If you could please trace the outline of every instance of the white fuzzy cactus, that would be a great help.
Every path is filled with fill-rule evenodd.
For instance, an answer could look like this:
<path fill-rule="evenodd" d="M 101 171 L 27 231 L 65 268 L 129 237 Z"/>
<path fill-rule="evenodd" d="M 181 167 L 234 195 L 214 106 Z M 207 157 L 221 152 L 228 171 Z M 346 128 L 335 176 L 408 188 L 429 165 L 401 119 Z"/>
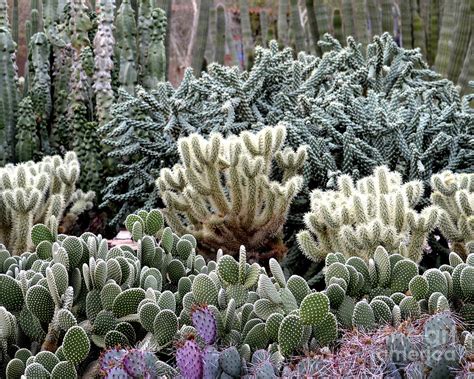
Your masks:
<path fill-rule="evenodd" d="M 465 258 L 470 252 L 474 252 L 474 174 L 455 174 L 450 171 L 445 171 L 432 177 L 431 182 L 433 191 L 431 197 L 432 203 L 441 208 L 439 219 L 439 228 L 444 236 L 451 242 L 451 249 Z"/>
<path fill-rule="evenodd" d="M 423 194 L 423 184 L 419 181 L 413 181 L 403 184 L 400 174 L 389 171 L 387 167 L 382 166 L 375 169 L 373 175 L 362 179 L 354 183 L 350 175 L 343 175 L 338 178 L 338 190 L 334 191 L 315 190 L 312 192 L 311 211 L 305 215 L 305 222 L 308 229 L 298 233 L 298 241 L 303 251 L 310 259 L 318 261 L 325 258 L 328 253 L 341 252 L 347 257 L 356 256 L 368 260 L 379 245 L 385 247 L 389 253 L 398 252 L 418 263 L 422 256 L 422 247 L 428 234 L 436 225 L 438 217 L 438 208 L 430 206 L 424 209 L 419 213 L 414 209 Z"/>
<path fill-rule="evenodd" d="M 290 149 L 281 150 L 287 133 L 283 124 L 273 128 L 268 127 L 255 134 L 244 132 L 239 137 L 233 136 L 225 139 L 219 134 L 213 134 L 208 141 L 198 134 L 179 140 L 179 150 L 182 163 L 174 166 L 172 170 L 162 169 L 157 184 L 164 202 L 167 208 L 164 212 L 168 222 L 178 233 L 192 233 L 205 246 L 215 251 L 221 247 L 227 252 L 236 252 L 243 243 L 250 253 L 264 251 L 279 255 L 286 250 L 281 240 L 282 229 L 290 204 L 302 185 L 302 177 L 298 175 L 305 163 L 306 151 L 303 146 L 296 152 Z M 275 161 L 282 174 L 282 182 L 271 180 Z"/>

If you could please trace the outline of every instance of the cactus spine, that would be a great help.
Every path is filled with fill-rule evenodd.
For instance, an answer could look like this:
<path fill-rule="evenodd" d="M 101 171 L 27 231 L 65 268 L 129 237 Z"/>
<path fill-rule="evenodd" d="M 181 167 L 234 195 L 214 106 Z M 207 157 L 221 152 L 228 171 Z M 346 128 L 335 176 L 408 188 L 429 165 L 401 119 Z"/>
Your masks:
<path fill-rule="evenodd" d="M 211 2 L 210 0 L 201 0 L 199 7 L 198 23 L 196 33 L 194 37 L 192 53 L 192 67 L 195 75 L 200 76 L 204 63 L 204 57 L 206 49 L 208 34 L 209 17 L 209 13 Z"/>

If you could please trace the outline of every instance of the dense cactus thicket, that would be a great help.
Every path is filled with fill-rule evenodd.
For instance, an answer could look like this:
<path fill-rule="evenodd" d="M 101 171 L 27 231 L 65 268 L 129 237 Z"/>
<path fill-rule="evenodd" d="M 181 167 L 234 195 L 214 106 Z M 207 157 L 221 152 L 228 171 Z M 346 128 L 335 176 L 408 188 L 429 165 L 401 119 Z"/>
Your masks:
<path fill-rule="evenodd" d="M 197 78 L 188 70 L 183 81 L 176 90 L 164 83 L 150 93 L 139 87 L 136 96 L 124 94 L 125 101 L 113 108 L 114 119 L 101 129 L 107 136 L 104 143 L 112 147 L 109 157 L 120 161 L 119 173 L 109 178 L 104 193 L 105 205 L 116 204 L 120 206 L 115 220 L 121 220 L 126 213 L 142 206 L 160 206 L 161 189 L 152 185 L 161 168 L 174 166 L 179 160 L 177 139 L 195 133 L 207 135 L 217 131 L 225 135 L 237 134 L 244 130 L 260 130 L 266 125 L 287 124 L 286 146 L 296 149 L 307 144 L 307 157 L 303 172 L 305 183 L 289 215 L 286 230 L 288 240 L 303 227 L 303 212 L 308 208 L 310 188 L 334 188 L 341 174 L 350 174 L 355 180 L 370 174 L 376 166 L 383 165 L 398 172 L 403 181 L 421 180 L 425 185 L 419 192 L 418 206 L 426 205 L 429 198 L 431 175 L 444 170 L 470 172 L 474 166 L 473 133 L 474 115 L 469 107 L 469 96 L 462 98 L 452 83 L 428 69 L 419 51 L 399 48 L 387 33 L 376 38 L 368 45 L 365 58 L 361 46 L 350 37 L 344 48 L 337 40 L 327 35 L 320 45 L 327 53 L 321 58 L 301 53 L 295 60 L 290 49 L 279 50 L 274 41 L 268 49 L 256 48 L 253 68 L 248 73 L 216 64 L 209 66 L 208 72 Z M 286 260 L 290 271 L 299 270 L 298 265 L 302 262 L 299 250 L 293 242 Z"/>
<path fill-rule="evenodd" d="M 104 0 L 32 1 L 27 31 L 28 57 L 23 78 L 16 64 L 17 45 L 22 39 L 17 0 L 9 17 L 6 0 L 0 0 L 0 378 L 12 379 L 117 378 L 125 379 L 340 378 L 471 378 L 474 372 L 474 115 L 466 85 L 471 78 L 472 2 L 466 0 L 444 1 L 279 1 L 274 14 L 263 3 L 241 0 L 232 18 L 228 2 L 194 1 L 196 30 L 191 37 L 193 60 L 178 87 L 165 81 L 169 67 L 171 1 L 139 0 Z M 241 31 L 240 66 L 224 66 L 235 45 L 230 31 L 238 18 Z M 112 240 L 94 230 L 109 216 L 121 232 Z"/>

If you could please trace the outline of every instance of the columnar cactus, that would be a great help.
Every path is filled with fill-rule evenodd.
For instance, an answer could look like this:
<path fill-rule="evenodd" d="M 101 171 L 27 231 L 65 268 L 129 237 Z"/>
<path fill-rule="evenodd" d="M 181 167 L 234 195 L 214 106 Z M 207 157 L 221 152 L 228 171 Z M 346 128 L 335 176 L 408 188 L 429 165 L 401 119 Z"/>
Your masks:
<path fill-rule="evenodd" d="M 209 16 L 209 11 L 211 3 L 210 0 L 202 0 L 199 4 L 199 8 L 198 23 L 196 33 L 194 37 L 192 52 L 192 68 L 196 76 L 199 76 L 202 70 L 204 63 L 204 55 L 206 50 L 206 46 L 208 34 Z"/>
<path fill-rule="evenodd" d="M 280 255 L 284 250 L 281 240 L 281 229 L 292 200 L 298 192 L 302 182 L 298 172 L 302 169 L 307 151 L 302 147 L 296 152 L 288 149 L 281 150 L 287 132 L 283 125 L 273 128 L 266 128 L 257 134 L 246 132 L 237 137 L 224 138 L 216 133 L 207 141 L 197 134 L 180 140 L 180 152 L 182 164 L 171 169 L 163 169 L 157 182 L 159 190 L 167 207 L 164 212 L 169 224 L 180 233 L 191 233 L 205 246 L 215 251 L 221 247 L 230 252 L 238 250 L 242 243 L 254 254 L 264 246 L 275 254 Z M 284 174 L 281 184 L 269 179 L 275 161 Z M 186 222 L 181 221 L 180 214 L 185 216 Z M 221 177 L 225 177 L 225 183 L 221 182 Z"/>
<path fill-rule="evenodd" d="M 423 193 L 423 183 L 414 180 L 403 185 L 400 175 L 382 166 L 374 169 L 374 175 L 361 179 L 355 183 L 348 174 L 338 177 L 338 191 L 315 190 L 312 194 L 311 212 L 306 214 L 305 221 L 308 230 L 298 233 L 298 241 L 303 251 L 310 259 L 320 260 L 332 252 L 341 252 L 347 257 L 356 256 L 368 260 L 377 246 L 382 245 L 390 252 L 400 251 L 403 255 L 417 262 L 421 259 L 426 236 L 436 226 L 438 214 L 437 207 L 427 207 L 420 214 L 414 210 Z"/>
<path fill-rule="evenodd" d="M 15 129 L 18 94 L 15 79 L 16 73 L 13 58 L 15 50 L 15 44 L 7 28 L 4 26 L 0 28 L 0 90 L 0 107 L 2 111 L 0 115 L 0 165 L 1 165 L 13 160 L 15 143 Z"/>
<path fill-rule="evenodd" d="M 113 33 L 114 11 L 115 7 L 114 0 L 102 0 L 100 4 L 100 10 L 98 30 L 94 38 L 94 49 L 95 71 L 93 88 L 95 92 L 97 105 L 96 110 L 100 125 L 109 119 L 111 106 L 114 99 L 114 95 L 112 87 L 113 55 L 113 48 L 115 41 Z"/>
<path fill-rule="evenodd" d="M 18 113 L 18 117 L 16 127 L 16 139 L 15 154 L 17 162 L 24 162 L 32 160 L 36 157 L 40 148 L 40 141 L 36 133 L 36 121 L 31 100 L 29 97 L 25 97 L 19 104 Z"/>
<path fill-rule="evenodd" d="M 137 46 L 137 28 L 134 11 L 129 0 L 123 0 L 119 8 L 115 19 L 116 33 L 116 51 L 115 56 L 116 60 L 119 64 L 119 81 L 122 87 L 131 94 L 133 92 L 138 79 L 137 61 L 138 57 Z"/>
<path fill-rule="evenodd" d="M 151 37 L 149 43 L 149 47 L 143 69 L 144 73 L 143 83 L 149 88 L 156 88 L 159 82 L 165 81 L 166 75 L 166 59 L 164 41 L 167 23 L 165 13 L 162 9 L 158 8 L 152 11 Z"/>

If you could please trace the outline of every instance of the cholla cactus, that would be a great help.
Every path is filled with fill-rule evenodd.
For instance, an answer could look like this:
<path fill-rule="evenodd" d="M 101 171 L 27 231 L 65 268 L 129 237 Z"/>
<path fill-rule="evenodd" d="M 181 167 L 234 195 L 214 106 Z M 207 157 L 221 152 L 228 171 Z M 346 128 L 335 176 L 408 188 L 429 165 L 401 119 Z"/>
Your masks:
<path fill-rule="evenodd" d="M 305 147 L 300 147 L 296 153 L 290 149 L 282 150 L 286 134 L 286 128 L 281 125 L 273 128 L 265 128 L 257 134 L 245 132 L 238 137 L 223 138 L 220 134 L 213 134 L 209 141 L 196 134 L 181 140 L 179 146 L 182 164 L 175 165 L 173 169 L 162 169 L 157 184 L 164 202 L 167 207 L 164 213 L 169 224 L 179 233 L 191 233 L 205 246 L 215 251 L 222 247 L 227 252 L 237 251 L 242 244 L 251 252 L 268 251 L 281 255 L 285 250 L 281 238 L 282 228 L 291 202 L 298 192 L 302 184 L 302 179 L 297 173 L 302 169 L 306 155 Z M 283 174 L 281 182 L 270 180 L 274 160 Z"/>
<path fill-rule="evenodd" d="M 8 165 L 0 169 L 0 239 L 14 254 L 18 255 L 33 247 L 30 234 L 34 224 L 39 223 L 48 224 L 52 216 L 58 221 L 60 221 L 66 208 L 71 204 L 76 188 L 75 188 L 80 172 L 79 163 L 76 156 L 72 151 L 65 155 L 64 159 L 59 156 L 47 157 L 38 163 L 28 162 L 17 165 Z"/>
<path fill-rule="evenodd" d="M 305 255 L 316 262 L 332 252 L 341 252 L 347 257 L 358 256 L 366 260 L 370 258 L 373 251 L 380 245 L 384 247 L 391 253 L 399 251 L 405 256 L 417 262 L 421 259 L 426 236 L 436 226 L 438 211 L 436 207 L 427 207 L 418 214 L 414 209 L 423 194 L 423 184 L 419 181 L 413 181 L 403 184 L 399 173 L 389 171 L 387 167 L 382 166 L 375 169 L 373 175 L 362 179 L 354 183 L 349 174 L 338 177 L 338 191 L 328 191 L 316 190 L 312 192 L 311 212 L 306 214 L 305 221 L 308 230 L 298 233 L 298 241 Z M 317 237 L 315 241 L 313 234 Z"/>
<path fill-rule="evenodd" d="M 450 171 L 446 171 L 440 174 L 432 176 L 431 181 L 433 191 L 431 198 L 433 203 L 441 208 L 439 219 L 439 227 L 442 233 L 452 244 L 451 249 L 465 258 L 470 252 L 474 252 L 474 174 L 456 174 Z"/>

